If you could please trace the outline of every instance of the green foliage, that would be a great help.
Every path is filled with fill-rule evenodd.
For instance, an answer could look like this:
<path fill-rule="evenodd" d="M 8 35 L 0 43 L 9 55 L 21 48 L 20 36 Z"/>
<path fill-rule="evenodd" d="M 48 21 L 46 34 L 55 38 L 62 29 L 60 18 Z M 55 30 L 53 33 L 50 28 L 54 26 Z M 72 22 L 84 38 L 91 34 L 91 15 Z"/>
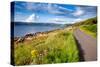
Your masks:
<path fill-rule="evenodd" d="M 29 45 L 19 44 L 17 48 L 15 48 L 15 55 L 14 53 L 15 57 L 15 64 L 17 65 L 21 65 L 30 64 L 32 62 L 31 53 L 30 52 L 32 48 L 31 45 Z"/>
<path fill-rule="evenodd" d="M 82 22 L 82 25 L 88 25 L 97 24 L 97 17 L 93 18 L 91 18 Z"/>
<path fill-rule="evenodd" d="M 43 50 L 48 50 L 48 51 L 47 55 L 45 55 L 43 56 L 43 60 L 40 62 L 44 64 L 45 63 L 59 63 L 64 62 L 62 63 L 66 62 L 64 63 L 69 62 L 75 62 L 79 60 L 78 51 L 77 46 L 76 48 L 76 43 L 74 39 L 72 34 L 68 32 L 60 31 L 62 32 L 60 32 L 55 35 L 48 36 L 50 37 L 46 40 L 45 44 L 38 45 L 37 48 L 38 49 L 40 50 L 38 51 L 42 51 L 41 54 L 42 52 L 43 54 Z M 41 49 L 38 48 L 42 47 L 41 48 Z"/>
<path fill-rule="evenodd" d="M 90 25 L 97 24 L 97 17 L 92 18 L 88 19 L 87 20 L 75 23 L 73 26 L 77 26 L 86 25 Z"/>
<path fill-rule="evenodd" d="M 73 33 L 63 30 L 59 30 L 61 31 L 57 31 L 52 33 L 51 32 L 47 39 L 41 40 L 40 39 L 34 40 L 28 44 L 21 43 L 21 44 L 19 43 L 17 47 L 15 49 L 15 61 L 16 65 L 20 65 L 31 64 L 40 64 L 55 63 L 59 63 L 74 62 L 79 61 L 78 48 L 77 50 L 76 43 L 72 34 Z"/>
<path fill-rule="evenodd" d="M 83 28 L 95 33 L 97 32 L 97 25 L 95 24 L 93 25 L 86 25 L 82 26 Z"/>
<path fill-rule="evenodd" d="M 93 17 L 95 18 L 91 18 L 84 21 L 78 22 L 74 24 L 73 25 L 74 28 L 77 29 L 77 27 L 81 27 L 79 28 L 88 34 L 94 37 L 98 36 L 97 35 L 97 17 Z"/>
<path fill-rule="evenodd" d="M 82 30 L 91 35 L 95 37 L 97 36 L 97 24 L 92 24 L 94 25 L 84 25 L 80 27 Z"/>
<path fill-rule="evenodd" d="M 70 35 L 67 41 L 67 45 L 68 43 L 67 48 L 68 60 L 68 62 L 74 62 L 79 60 L 78 51 L 77 46 L 76 48 L 76 43 L 73 36 L 71 35 Z"/>

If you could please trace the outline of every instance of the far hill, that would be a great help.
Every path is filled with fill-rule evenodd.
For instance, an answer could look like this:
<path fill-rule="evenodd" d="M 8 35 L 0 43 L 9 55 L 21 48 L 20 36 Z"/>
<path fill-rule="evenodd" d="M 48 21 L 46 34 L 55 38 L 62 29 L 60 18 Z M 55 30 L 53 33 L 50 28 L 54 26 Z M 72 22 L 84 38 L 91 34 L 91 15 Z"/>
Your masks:
<path fill-rule="evenodd" d="M 45 23 L 41 22 L 42 23 L 37 23 L 29 22 L 31 23 L 23 22 L 11 22 L 12 25 L 26 25 L 39 26 L 58 26 L 67 27 L 73 25 L 71 24 L 63 24 L 51 23 L 47 23 L 49 22 Z"/>
<path fill-rule="evenodd" d="M 81 30 L 90 35 L 96 38 L 97 36 L 97 17 L 93 17 L 95 18 L 91 18 L 84 21 L 78 22 L 74 24 L 73 23 L 73 27 L 81 29 Z"/>
<path fill-rule="evenodd" d="M 97 17 L 93 17 L 95 18 L 90 18 L 84 21 L 78 22 L 73 25 L 75 26 L 86 25 L 90 25 L 97 24 Z"/>

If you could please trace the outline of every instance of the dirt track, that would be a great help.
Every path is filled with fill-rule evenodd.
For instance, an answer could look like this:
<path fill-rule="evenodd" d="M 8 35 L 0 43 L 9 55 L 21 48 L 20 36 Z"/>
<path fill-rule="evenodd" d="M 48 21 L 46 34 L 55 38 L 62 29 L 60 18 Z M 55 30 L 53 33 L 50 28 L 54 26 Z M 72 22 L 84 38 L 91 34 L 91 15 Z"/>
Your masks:
<path fill-rule="evenodd" d="M 74 31 L 74 35 L 78 43 L 78 46 L 81 46 L 78 48 L 82 51 L 80 51 L 81 56 L 83 56 L 85 61 L 93 61 L 97 60 L 97 39 L 96 39 L 85 33 L 79 29 L 77 29 Z"/>

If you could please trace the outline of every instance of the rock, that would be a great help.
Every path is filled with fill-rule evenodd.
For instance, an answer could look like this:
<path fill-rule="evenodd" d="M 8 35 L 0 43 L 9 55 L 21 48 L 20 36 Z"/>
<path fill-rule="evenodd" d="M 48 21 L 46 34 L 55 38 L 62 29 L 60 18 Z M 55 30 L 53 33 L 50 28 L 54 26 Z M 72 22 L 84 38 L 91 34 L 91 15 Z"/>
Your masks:
<path fill-rule="evenodd" d="M 18 37 L 15 37 L 11 39 L 14 39 L 14 42 L 18 40 L 20 38 Z"/>
<path fill-rule="evenodd" d="M 44 39 L 42 38 L 47 37 L 49 32 L 48 31 L 46 32 L 42 32 L 32 33 L 34 34 L 30 33 L 27 34 L 23 37 L 15 37 L 14 40 L 17 44 L 18 43 L 26 41 L 31 41 L 33 39 L 38 39 L 39 38 Z"/>
<path fill-rule="evenodd" d="M 17 39 L 16 43 L 24 42 L 24 38 L 22 37 L 21 37 Z"/>
<path fill-rule="evenodd" d="M 26 34 L 25 37 L 33 37 L 34 34 L 28 33 L 30 34 Z"/>

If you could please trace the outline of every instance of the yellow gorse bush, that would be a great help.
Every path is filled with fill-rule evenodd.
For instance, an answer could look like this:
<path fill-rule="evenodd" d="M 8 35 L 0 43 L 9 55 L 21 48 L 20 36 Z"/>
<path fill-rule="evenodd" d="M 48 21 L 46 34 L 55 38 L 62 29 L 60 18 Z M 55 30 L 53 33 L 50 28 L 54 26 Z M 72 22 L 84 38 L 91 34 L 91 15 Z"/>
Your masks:
<path fill-rule="evenodd" d="M 35 58 L 37 55 L 38 54 L 37 50 L 32 50 L 31 52 L 32 58 Z"/>

